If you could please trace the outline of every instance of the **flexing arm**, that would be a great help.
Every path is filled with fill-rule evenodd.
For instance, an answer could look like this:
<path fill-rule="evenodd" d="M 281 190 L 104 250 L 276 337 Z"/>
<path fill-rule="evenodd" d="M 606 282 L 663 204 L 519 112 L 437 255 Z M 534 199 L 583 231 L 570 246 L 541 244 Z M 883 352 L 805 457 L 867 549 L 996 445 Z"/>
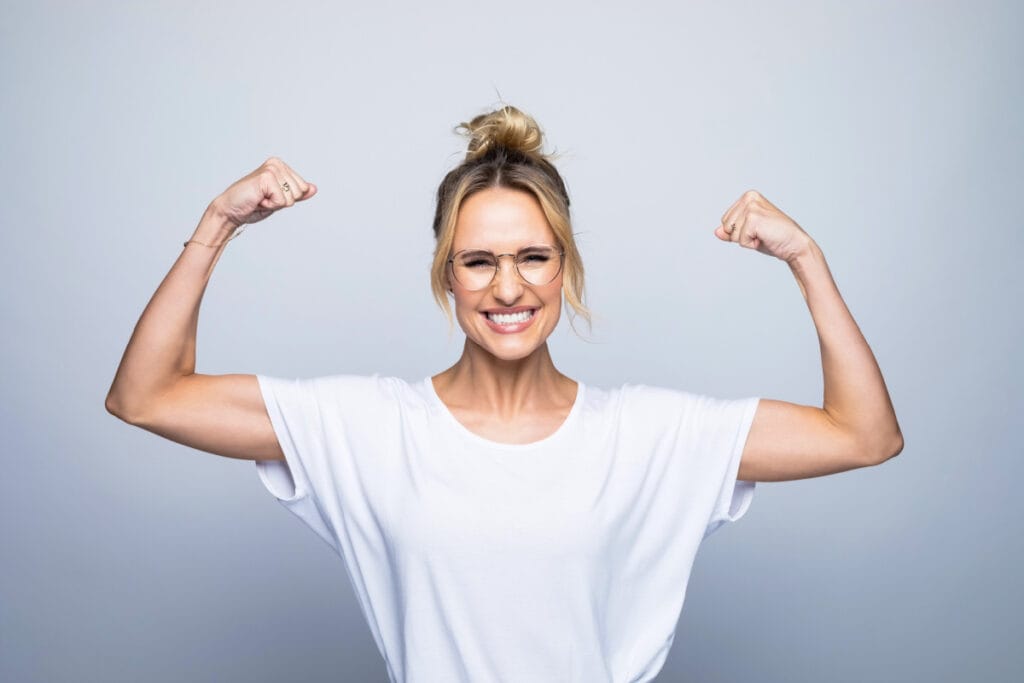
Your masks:
<path fill-rule="evenodd" d="M 718 237 L 780 258 L 790 266 L 810 310 L 819 337 L 824 383 L 824 400 L 821 408 L 762 398 L 748 436 L 737 479 L 752 481 L 780 481 L 820 476 L 883 462 L 903 450 L 903 437 L 881 371 L 868 344 L 839 293 L 819 246 L 794 222 L 756 192 L 750 191 L 728 210 L 715 232 Z"/>
<path fill-rule="evenodd" d="M 221 455 L 248 459 L 283 458 L 254 375 L 202 375 L 195 373 L 196 337 L 200 304 L 211 275 L 230 236 L 243 224 L 259 222 L 277 210 L 313 196 L 317 190 L 281 161 L 271 158 L 250 174 L 236 182 L 208 206 L 190 240 L 146 306 L 132 334 L 106 399 L 106 409 L 121 419 L 178 442 Z"/>

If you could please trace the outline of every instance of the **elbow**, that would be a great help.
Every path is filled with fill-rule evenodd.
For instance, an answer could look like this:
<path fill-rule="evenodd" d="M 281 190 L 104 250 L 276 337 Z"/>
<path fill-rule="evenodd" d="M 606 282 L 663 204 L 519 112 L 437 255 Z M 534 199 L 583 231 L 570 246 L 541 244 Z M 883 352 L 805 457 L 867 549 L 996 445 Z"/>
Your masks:
<path fill-rule="evenodd" d="M 120 408 L 116 400 L 112 394 L 108 394 L 105 400 L 105 408 L 107 412 L 116 417 L 119 417 Z"/>
<path fill-rule="evenodd" d="M 112 394 L 108 394 L 105 400 L 105 408 L 108 413 L 129 424 L 133 424 L 133 419 L 129 411 L 127 411 L 121 402 Z"/>
<path fill-rule="evenodd" d="M 900 453 L 903 449 L 904 445 L 904 441 L 903 436 L 901 431 L 897 430 L 897 432 L 894 441 L 892 452 L 889 457 L 894 457 Z"/>
<path fill-rule="evenodd" d="M 904 441 L 902 433 L 897 429 L 896 434 L 880 443 L 875 443 L 872 448 L 865 449 L 870 455 L 869 465 L 879 465 L 894 457 L 903 451 Z"/>

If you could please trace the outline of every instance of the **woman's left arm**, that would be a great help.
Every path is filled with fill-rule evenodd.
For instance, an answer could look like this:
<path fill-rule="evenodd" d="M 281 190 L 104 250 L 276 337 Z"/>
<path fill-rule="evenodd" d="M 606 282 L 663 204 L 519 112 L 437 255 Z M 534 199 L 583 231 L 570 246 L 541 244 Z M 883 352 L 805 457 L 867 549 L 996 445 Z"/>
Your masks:
<path fill-rule="evenodd" d="M 761 399 L 746 442 L 737 478 L 748 481 L 782 481 L 815 477 L 882 463 L 902 451 L 904 441 L 882 374 L 870 348 L 839 293 L 820 248 L 799 225 L 753 189 L 742 196 L 723 216 L 722 223 L 715 231 L 715 236 L 776 257 L 789 264 L 810 310 L 819 339 L 824 380 L 824 400 L 821 408 L 768 399 Z"/>

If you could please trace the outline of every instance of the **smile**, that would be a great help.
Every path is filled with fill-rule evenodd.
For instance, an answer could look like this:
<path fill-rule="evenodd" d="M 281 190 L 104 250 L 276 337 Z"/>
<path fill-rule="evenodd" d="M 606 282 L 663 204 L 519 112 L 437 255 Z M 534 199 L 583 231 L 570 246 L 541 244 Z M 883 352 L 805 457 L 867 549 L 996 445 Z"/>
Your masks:
<path fill-rule="evenodd" d="M 490 320 L 500 324 L 507 324 L 524 322 L 532 317 L 534 313 L 533 309 L 511 314 L 494 314 L 490 313 L 486 314 Z"/>
<path fill-rule="evenodd" d="M 482 313 L 491 329 L 501 333 L 514 333 L 519 332 L 529 327 L 535 317 L 536 309 L 532 309 L 509 314 L 493 313 Z"/>

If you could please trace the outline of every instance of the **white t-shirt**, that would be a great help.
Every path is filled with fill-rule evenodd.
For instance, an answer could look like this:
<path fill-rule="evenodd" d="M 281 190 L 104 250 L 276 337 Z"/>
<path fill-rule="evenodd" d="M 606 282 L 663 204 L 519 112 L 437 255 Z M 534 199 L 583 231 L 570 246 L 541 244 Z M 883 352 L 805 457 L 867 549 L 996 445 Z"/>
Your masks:
<path fill-rule="evenodd" d="M 338 375 L 293 380 L 258 375 L 258 382 L 286 461 L 256 461 L 257 471 L 266 488 L 340 555 L 392 682 L 541 682 L 632 683 L 652 680 L 665 661 L 674 636 L 694 558 L 701 541 L 726 522 L 738 520 L 751 504 L 755 483 L 736 480 L 741 455 L 759 399 L 724 400 L 670 389 L 628 384 L 612 390 L 579 384 L 576 400 L 565 422 L 548 438 L 529 444 L 501 444 L 478 436 L 459 423 L 437 395 L 429 377 L 413 384 L 397 377 Z"/>

